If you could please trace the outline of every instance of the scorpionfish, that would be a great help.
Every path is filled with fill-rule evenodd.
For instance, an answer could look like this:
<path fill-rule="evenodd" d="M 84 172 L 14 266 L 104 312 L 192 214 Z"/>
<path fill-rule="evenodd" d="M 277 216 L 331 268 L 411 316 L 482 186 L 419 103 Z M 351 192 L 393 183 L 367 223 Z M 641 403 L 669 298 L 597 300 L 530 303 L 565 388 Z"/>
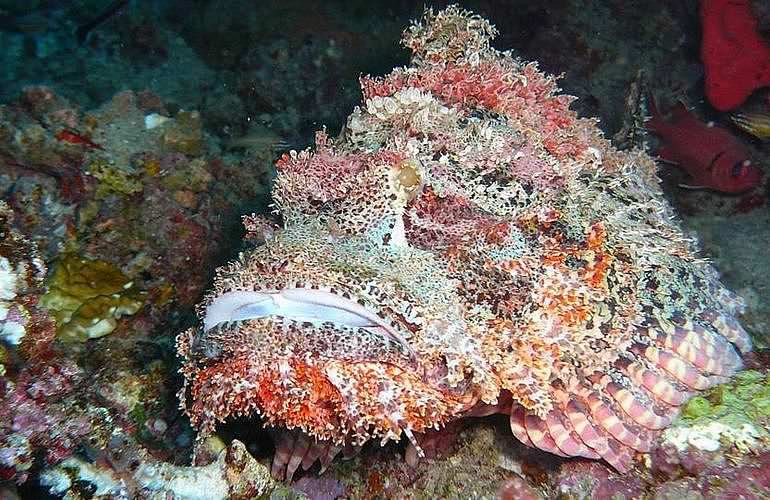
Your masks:
<path fill-rule="evenodd" d="M 714 268 L 698 255 L 697 243 L 684 234 L 659 188 L 654 162 L 644 151 L 618 151 L 609 144 L 592 119 L 579 118 L 569 107 L 573 97 L 560 94 L 553 77 L 489 44 L 497 31 L 488 21 L 453 5 L 437 13 L 430 11 L 405 31 L 402 43 L 413 52 L 410 65 L 382 77 L 362 77 L 363 103 L 352 111 L 338 138 L 318 131 L 314 148 L 281 156 L 272 193 L 280 228 L 254 217 L 248 223 L 263 240 L 217 271 L 213 289 L 199 306 L 200 325 L 179 335 L 177 342 L 185 382 L 179 397 L 200 437 L 212 433 L 219 422 L 234 418 L 259 418 L 279 435 L 272 473 L 285 478 L 320 461 L 322 466 L 369 441 L 409 440 L 407 456 L 421 456 L 421 440 L 459 418 L 497 413 L 509 415 L 511 434 L 522 443 L 564 457 L 602 459 L 619 471 L 629 470 L 638 454 L 647 452 L 690 396 L 725 381 L 739 369 L 752 341 L 736 319 L 745 308 L 742 300 L 722 285 Z"/>

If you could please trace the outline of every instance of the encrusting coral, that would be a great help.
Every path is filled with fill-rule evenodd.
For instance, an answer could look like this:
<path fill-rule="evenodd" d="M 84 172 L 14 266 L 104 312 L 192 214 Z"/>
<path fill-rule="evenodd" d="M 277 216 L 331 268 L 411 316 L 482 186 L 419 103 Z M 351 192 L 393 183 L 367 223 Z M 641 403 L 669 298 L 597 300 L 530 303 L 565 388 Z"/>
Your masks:
<path fill-rule="evenodd" d="M 767 425 L 770 420 L 770 375 L 754 371 L 744 371 L 737 375 L 732 383 L 719 386 L 702 396 L 693 397 L 683 408 L 682 418 L 664 432 L 663 445 L 671 444 L 681 452 L 689 447 L 713 453 L 721 448 L 733 446 L 742 453 L 766 451 L 770 448 L 770 432 Z"/>
<path fill-rule="evenodd" d="M 268 469 L 250 456 L 244 444 L 234 440 L 227 449 L 221 451 L 213 462 L 204 466 L 178 466 L 159 461 L 142 449 L 123 450 L 137 464 L 125 471 L 96 466 L 78 457 L 69 458 L 41 475 L 41 483 L 49 488 L 51 493 L 71 498 L 75 497 L 72 493 L 73 483 L 90 486 L 93 494 L 102 498 L 161 498 L 173 494 L 173 498 L 192 500 L 205 499 L 264 498 L 275 492 L 275 498 L 282 497 L 274 491 L 283 492 L 270 477 Z"/>
<path fill-rule="evenodd" d="M 35 245 L 14 228 L 15 214 L 4 201 L 0 201 L 0 378 L 5 374 L 5 362 L 11 350 L 19 350 L 24 358 L 34 357 L 49 347 L 54 337 L 53 323 L 39 304 L 39 296 L 44 288 L 44 281 L 47 269 Z"/>
<path fill-rule="evenodd" d="M 72 254 L 66 254 L 59 259 L 54 272 L 48 283 L 48 290 L 41 298 L 40 305 L 47 309 L 57 322 L 57 336 L 64 341 L 82 341 L 107 335 L 115 329 L 120 316 L 134 314 L 141 308 L 144 302 L 142 295 L 135 287 L 132 281 L 113 265 L 107 262 L 82 258 Z"/>
<path fill-rule="evenodd" d="M 34 245 L 15 230 L 12 225 L 14 214 L 5 202 L 0 201 L 0 342 L 15 346 L 19 344 L 26 335 L 30 320 L 34 313 L 30 313 L 30 309 L 34 309 L 38 303 L 35 298 L 30 299 L 32 292 L 42 289 L 46 268 Z"/>
<path fill-rule="evenodd" d="M 486 20 L 453 6 L 435 14 L 431 11 L 405 32 L 403 44 L 414 52 L 410 65 L 381 78 L 362 77 L 364 106 L 355 109 L 337 140 L 318 132 L 315 151 L 292 152 L 280 158 L 273 196 L 284 228 L 265 232 L 265 243 L 219 271 L 214 288 L 199 309 L 202 325 L 177 337 L 186 382 L 180 396 L 194 426 L 205 436 L 227 417 L 261 415 L 270 426 L 298 430 L 279 440 L 272 473 L 290 477 L 300 467 L 329 463 L 343 448 L 354 449 L 370 439 L 396 440 L 406 435 L 411 442 L 407 458 L 420 454 L 421 434 L 468 415 L 507 413 L 514 436 L 524 443 L 558 455 L 604 459 L 620 472 L 628 469 L 636 452 L 645 452 L 691 396 L 727 379 L 743 366 L 739 353 L 751 350 L 751 340 L 736 320 L 744 302 L 720 284 L 716 271 L 697 255 L 697 243 L 685 237 L 660 191 L 653 161 L 641 151 L 621 152 L 612 148 L 591 119 L 580 119 L 568 108 L 573 98 L 559 94 L 555 81 L 531 64 L 489 47 L 496 30 Z"/>

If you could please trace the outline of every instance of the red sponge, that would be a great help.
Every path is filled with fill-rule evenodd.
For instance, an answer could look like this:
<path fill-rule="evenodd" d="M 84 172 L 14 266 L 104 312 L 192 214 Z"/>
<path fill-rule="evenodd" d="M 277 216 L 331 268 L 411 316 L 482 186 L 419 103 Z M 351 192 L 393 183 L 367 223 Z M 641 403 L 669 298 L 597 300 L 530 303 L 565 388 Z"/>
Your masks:
<path fill-rule="evenodd" d="M 703 31 L 701 55 L 705 68 L 706 77 L 705 92 L 708 99 L 713 106 L 723 112 L 740 106 L 755 89 L 770 85 L 770 44 L 758 34 L 756 21 L 751 10 L 750 0 L 701 0 L 701 16 Z"/>

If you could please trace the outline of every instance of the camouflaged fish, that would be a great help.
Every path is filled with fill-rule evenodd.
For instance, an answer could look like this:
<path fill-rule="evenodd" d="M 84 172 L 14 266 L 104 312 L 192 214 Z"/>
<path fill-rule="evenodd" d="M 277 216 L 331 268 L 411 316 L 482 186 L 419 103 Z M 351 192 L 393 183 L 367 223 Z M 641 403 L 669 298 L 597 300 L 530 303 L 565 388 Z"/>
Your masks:
<path fill-rule="evenodd" d="M 368 441 L 410 440 L 407 457 L 416 458 L 429 432 L 468 415 L 509 414 L 512 435 L 525 444 L 561 456 L 603 459 L 620 471 L 629 469 L 637 452 L 645 452 L 691 396 L 725 380 L 743 366 L 740 354 L 751 350 L 751 341 L 737 321 L 744 303 L 721 284 L 713 267 L 698 257 L 696 243 L 684 235 L 659 188 L 654 163 L 643 151 L 618 152 L 602 137 L 594 120 L 580 119 L 568 108 L 573 98 L 559 94 L 553 79 L 527 63 L 489 47 L 496 30 L 486 21 L 454 6 L 435 14 L 431 11 L 405 32 L 403 43 L 414 53 L 410 65 L 378 78 L 362 77 L 363 105 L 354 109 L 336 140 L 319 131 L 314 150 L 288 153 L 278 161 L 273 196 L 283 227 L 259 231 L 265 242 L 219 270 L 213 289 L 199 308 L 201 324 L 177 338 L 185 384 L 180 397 L 201 437 L 213 432 L 217 423 L 233 417 L 259 417 L 280 433 L 272 471 L 280 477 L 331 460 L 344 448 L 352 449 Z"/>

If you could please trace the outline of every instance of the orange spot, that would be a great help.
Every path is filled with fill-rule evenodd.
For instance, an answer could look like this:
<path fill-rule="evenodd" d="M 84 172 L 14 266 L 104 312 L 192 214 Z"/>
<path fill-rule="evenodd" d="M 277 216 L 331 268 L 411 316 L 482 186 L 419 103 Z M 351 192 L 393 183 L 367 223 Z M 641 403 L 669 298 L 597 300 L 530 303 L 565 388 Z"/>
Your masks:
<path fill-rule="evenodd" d="M 543 256 L 542 261 L 545 266 L 556 267 L 564 263 L 567 255 L 560 253 L 551 253 Z"/>
<path fill-rule="evenodd" d="M 602 223 L 595 223 L 591 228 L 587 236 L 587 241 L 589 249 L 595 250 L 603 246 L 606 241 L 607 234 L 606 229 Z"/>
<path fill-rule="evenodd" d="M 588 264 L 585 269 L 584 276 L 586 283 L 593 288 L 606 288 L 606 277 L 613 260 L 612 256 L 603 249 L 607 239 L 606 227 L 601 223 L 596 223 L 591 228 L 586 239 L 587 245 L 589 250 L 593 251 L 593 258 L 588 260 Z"/>
<path fill-rule="evenodd" d="M 485 241 L 489 244 L 502 244 L 508 236 L 510 231 L 510 226 L 506 223 L 502 222 L 500 223 L 496 223 L 484 228 L 484 235 Z"/>
<path fill-rule="evenodd" d="M 343 412 L 339 393 L 320 368 L 306 364 L 298 360 L 290 360 L 288 373 L 282 374 L 273 369 L 262 371 L 257 378 L 259 406 L 268 418 L 280 420 L 285 426 L 292 427 L 299 426 L 321 434 L 328 432 L 327 425 L 335 423 Z M 289 389 L 301 389 L 300 393 L 292 393 Z"/>
<path fill-rule="evenodd" d="M 606 276 L 611 263 L 611 256 L 603 253 L 599 253 L 595 255 L 595 260 L 587 266 L 585 275 L 586 281 L 592 288 L 606 288 Z"/>
<path fill-rule="evenodd" d="M 367 492 L 369 496 L 373 498 L 380 495 L 384 491 L 384 486 L 382 478 L 380 472 L 373 470 L 369 472 L 367 483 Z"/>

